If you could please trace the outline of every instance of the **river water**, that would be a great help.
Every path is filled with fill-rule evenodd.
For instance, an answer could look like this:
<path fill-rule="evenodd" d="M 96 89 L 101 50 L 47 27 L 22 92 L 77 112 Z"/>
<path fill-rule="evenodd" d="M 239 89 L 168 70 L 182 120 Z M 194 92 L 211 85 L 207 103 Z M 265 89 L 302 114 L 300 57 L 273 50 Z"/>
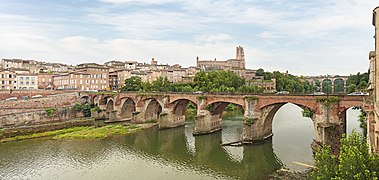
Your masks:
<path fill-rule="evenodd" d="M 193 123 L 189 122 L 183 127 L 164 130 L 148 129 L 135 134 L 109 138 L 101 140 L 60 140 L 38 139 L 0 144 L 0 179 L 70 179 L 165 179 L 264 179 L 267 175 L 284 166 L 294 170 L 303 170 L 304 168 L 292 162 L 298 162 L 312 164 L 313 160 L 310 147 L 313 137 L 313 125 L 310 119 L 301 117 L 301 108 L 291 104 L 287 104 L 278 111 L 274 119 L 274 135 L 271 141 L 261 145 L 235 147 L 225 146 L 221 147 L 220 144 L 241 139 L 243 117 L 239 114 L 228 113 L 223 120 L 223 130 L 216 133 L 196 137 L 192 136 Z M 348 129 L 359 128 L 359 124 L 356 117 L 360 114 L 358 110 L 348 110 Z"/>

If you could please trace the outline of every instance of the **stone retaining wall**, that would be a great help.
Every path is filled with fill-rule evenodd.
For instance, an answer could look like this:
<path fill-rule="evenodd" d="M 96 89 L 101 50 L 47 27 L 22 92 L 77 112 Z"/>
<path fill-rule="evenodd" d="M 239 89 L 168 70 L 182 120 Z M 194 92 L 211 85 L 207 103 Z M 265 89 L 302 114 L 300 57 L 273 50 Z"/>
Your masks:
<path fill-rule="evenodd" d="M 41 95 L 44 97 L 49 96 L 47 95 L 64 94 L 72 92 L 76 92 L 74 91 L 61 91 L 43 90 L 12 90 L 11 92 L 8 90 L 0 90 L 0 100 L 4 100 L 10 97 L 16 97 L 20 99 L 21 97 L 26 96 L 30 97 L 33 96 L 37 95 Z"/>
<path fill-rule="evenodd" d="M 56 110 L 55 108 L 53 113 L 48 113 L 47 110 L 41 110 L 30 112 L 17 113 L 5 115 L 0 116 L 0 128 L 13 127 L 17 127 L 31 125 L 42 124 L 54 122 L 59 121 L 64 121 L 69 120 L 75 118 L 83 117 L 83 114 L 80 112 L 76 112 L 70 108 L 57 108 Z"/>
<path fill-rule="evenodd" d="M 48 108 L 55 108 L 68 107 L 72 106 L 80 100 L 79 98 L 79 94 L 76 92 L 72 92 L 70 93 L 51 95 L 46 96 L 48 97 L 29 99 L 25 99 L 27 100 L 22 99 L 10 101 L 1 101 L 0 104 L 0 116 L 3 115 L 26 112 L 32 110 L 38 110 L 38 109 L 42 110 Z"/>

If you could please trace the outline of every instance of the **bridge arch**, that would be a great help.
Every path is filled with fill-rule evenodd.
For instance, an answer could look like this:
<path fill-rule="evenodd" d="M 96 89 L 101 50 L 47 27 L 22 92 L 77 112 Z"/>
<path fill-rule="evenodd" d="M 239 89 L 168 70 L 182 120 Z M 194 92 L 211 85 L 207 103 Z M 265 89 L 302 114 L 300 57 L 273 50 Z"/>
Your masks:
<path fill-rule="evenodd" d="M 303 109 L 307 108 L 308 109 L 315 111 L 317 111 L 317 104 L 316 99 L 309 100 L 293 99 L 289 99 L 283 100 L 284 98 L 283 99 L 275 100 L 269 101 L 271 100 L 265 100 L 263 101 L 267 103 L 258 104 L 257 109 L 261 110 L 267 107 L 272 106 L 278 105 L 281 104 L 281 106 L 286 105 L 284 104 L 290 103 L 298 106 L 302 108 Z"/>
<path fill-rule="evenodd" d="M 187 109 L 187 105 L 190 103 L 194 104 L 197 108 L 197 103 L 196 103 L 189 99 L 178 99 L 174 101 L 170 104 L 172 105 L 172 110 L 173 114 L 178 115 L 178 116 L 185 115 L 185 113 Z"/>
<path fill-rule="evenodd" d="M 214 102 L 210 104 L 208 104 L 206 108 L 210 111 L 210 114 L 211 116 L 218 115 L 219 118 L 222 118 L 223 113 L 228 105 L 231 104 L 236 105 L 243 109 L 244 109 L 244 106 L 240 104 L 236 104 L 231 102 L 218 101 L 220 102 Z"/>
<path fill-rule="evenodd" d="M 264 127 L 266 132 L 272 132 L 273 124 L 273 122 L 275 115 L 278 111 L 282 107 L 287 104 L 293 104 L 299 107 L 304 110 L 307 109 L 311 110 L 314 112 L 316 111 L 310 107 L 309 106 L 296 103 L 288 102 L 280 102 L 278 103 L 272 104 L 261 108 L 261 111 L 263 115 L 263 127 Z M 313 122 L 313 117 L 311 117 L 311 118 Z"/>
<path fill-rule="evenodd" d="M 108 100 L 108 101 L 106 105 L 106 111 L 109 112 L 113 111 L 114 109 L 114 103 L 113 99 L 112 99 Z"/>
<path fill-rule="evenodd" d="M 91 102 L 91 97 L 86 95 L 85 96 L 81 96 L 80 100 L 79 100 L 81 104 L 85 104 L 89 102 Z"/>
<path fill-rule="evenodd" d="M 120 111 L 120 114 L 121 118 L 132 118 L 132 113 L 136 111 L 136 103 L 130 98 L 125 98 L 121 100 L 122 104 Z"/>
<path fill-rule="evenodd" d="M 344 79 L 339 77 L 338 77 L 334 79 L 333 82 L 333 93 L 344 93 L 345 83 Z"/>
<path fill-rule="evenodd" d="M 111 97 L 109 96 L 100 96 L 98 99 L 98 104 L 101 105 L 106 105 Z"/>
<path fill-rule="evenodd" d="M 178 100 L 182 101 L 183 100 L 187 100 L 194 104 L 196 106 L 198 106 L 197 102 L 197 98 L 194 96 L 175 96 L 171 97 L 170 95 L 170 104 L 177 102 Z"/>
<path fill-rule="evenodd" d="M 91 97 L 91 102 L 95 104 L 95 105 L 99 105 L 99 96 L 97 95 L 95 95 Z"/>
<path fill-rule="evenodd" d="M 145 111 L 145 119 L 146 121 L 155 120 L 159 119 L 160 115 L 163 111 L 163 107 L 164 107 L 158 100 L 154 99 L 148 99 L 150 100 L 145 100 L 146 107 L 144 113 Z"/>
<path fill-rule="evenodd" d="M 231 104 L 229 103 L 237 105 L 243 108 L 244 110 L 245 106 L 245 100 L 242 98 L 225 98 L 221 100 L 217 98 L 211 98 L 209 99 L 208 99 L 206 104 L 203 105 L 202 109 L 208 106 L 209 105 L 217 103 L 224 103 Z"/>
<path fill-rule="evenodd" d="M 324 92 L 326 94 L 332 94 L 333 92 L 333 79 L 324 79 L 321 81 L 322 87 L 322 92 Z"/>

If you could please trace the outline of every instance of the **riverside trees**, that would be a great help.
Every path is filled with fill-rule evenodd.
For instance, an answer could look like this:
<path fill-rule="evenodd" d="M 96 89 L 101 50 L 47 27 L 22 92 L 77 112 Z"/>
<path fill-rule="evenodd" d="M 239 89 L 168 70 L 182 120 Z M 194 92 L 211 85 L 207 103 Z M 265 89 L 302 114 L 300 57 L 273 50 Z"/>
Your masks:
<path fill-rule="evenodd" d="M 320 151 L 316 153 L 315 160 L 315 167 L 309 175 L 309 179 L 315 179 L 319 180 L 334 179 L 338 180 L 347 179 L 379 179 L 379 157 L 375 154 L 370 154 L 366 139 L 362 135 L 354 131 L 348 138 L 344 135 L 341 140 L 340 153 L 338 157 L 331 154 L 331 150 L 329 146 L 324 146 Z"/>
<path fill-rule="evenodd" d="M 220 71 L 211 71 L 207 72 L 201 71 L 197 72 L 192 83 L 176 84 L 170 83 L 166 77 L 160 77 L 151 83 L 147 82 L 143 82 L 141 78 L 136 76 L 126 79 L 125 80 L 125 86 L 121 88 L 121 91 L 143 91 L 172 92 L 194 92 L 198 91 L 207 92 L 225 92 L 232 93 L 236 92 L 243 93 L 262 93 L 264 88 L 254 85 L 246 85 L 245 79 L 240 77 L 231 71 L 218 70 Z M 262 69 L 258 69 L 256 73 L 257 76 L 263 76 L 265 81 L 269 81 L 273 78 L 276 79 L 276 91 L 288 91 L 292 93 L 310 93 L 314 91 L 315 87 L 311 85 L 308 81 L 304 80 L 300 77 L 288 74 L 281 73 L 277 71 L 273 72 L 266 72 Z"/>
<path fill-rule="evenodd" d="M 285 73 L 282 73 L 278 71 L 271 72 L 267 72 L 262 69 L 258 69 L 256 73 L 257 76 L 263 76 L 265 81 L 266 80 L 276 79 L 276 90 L 279 91 L 287 91 L 293 93 L 311 93 L 315 91 L 316 90 L 315 86 L 311 85 L 308 81 L 300 77 Z"/>
<path fill-rule="evenodd" d="M 143 82 L 141 78 L 134 76 L 125 80 L 125 86 L 121 88 L 121 91 L 146 91 L 169 92 L 193 92 L 197 91 L 208 92 L 232 92 L 255 93 L 259 93 L 263 92 L 263 89 L 257 86 L 249 86 L 245 85 L 245 80 L 241 78 L 233 72 L 229 71 L 222 71 L 215 71 L 207 72 L 201 71 L 196 74 L 192 83 L 174 84 L 168 81 L 167 77 L 160 77 L 150 83 L 148 82 Z"/>

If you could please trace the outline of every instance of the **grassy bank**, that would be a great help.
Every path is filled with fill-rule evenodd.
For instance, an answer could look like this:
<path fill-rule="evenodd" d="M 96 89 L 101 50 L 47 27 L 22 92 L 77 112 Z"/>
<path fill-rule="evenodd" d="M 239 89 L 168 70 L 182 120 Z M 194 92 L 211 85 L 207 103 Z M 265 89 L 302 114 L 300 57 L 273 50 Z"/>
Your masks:
<path fill-rule="evenodd" d="M 22 135 L 9 138 L 1 139 L 0 142 L 5 142 L 22 140 L 38 138 L 45 137 L 51 137 L 54 139 L 86 139 L 105 138 L 109 136 L 129 134 L 129 133 L 136 132 L 141 130 L 143 129 L 139 126 L 130 124 L 121 124 L 117 125 L 109 125 L 102 127 L 97 128 L 90 126 L 74 127 L 66 129 L 50 131 L 40 133 L 36 133 L 27 135 Z"/>
<path fill-rule="evenodd" d="M 82 130 L 58 135 L 53 138 L 55 139 L 88 139 L 105 138 L 109 136 L 118 135 L 123 135 L 142 130 L 142 128 L 136 125 L 128 124 L 122 124 L 120 125 L 109 125 L 102 127 L 97 128 L 91 127 L 84 127 Z"/>

